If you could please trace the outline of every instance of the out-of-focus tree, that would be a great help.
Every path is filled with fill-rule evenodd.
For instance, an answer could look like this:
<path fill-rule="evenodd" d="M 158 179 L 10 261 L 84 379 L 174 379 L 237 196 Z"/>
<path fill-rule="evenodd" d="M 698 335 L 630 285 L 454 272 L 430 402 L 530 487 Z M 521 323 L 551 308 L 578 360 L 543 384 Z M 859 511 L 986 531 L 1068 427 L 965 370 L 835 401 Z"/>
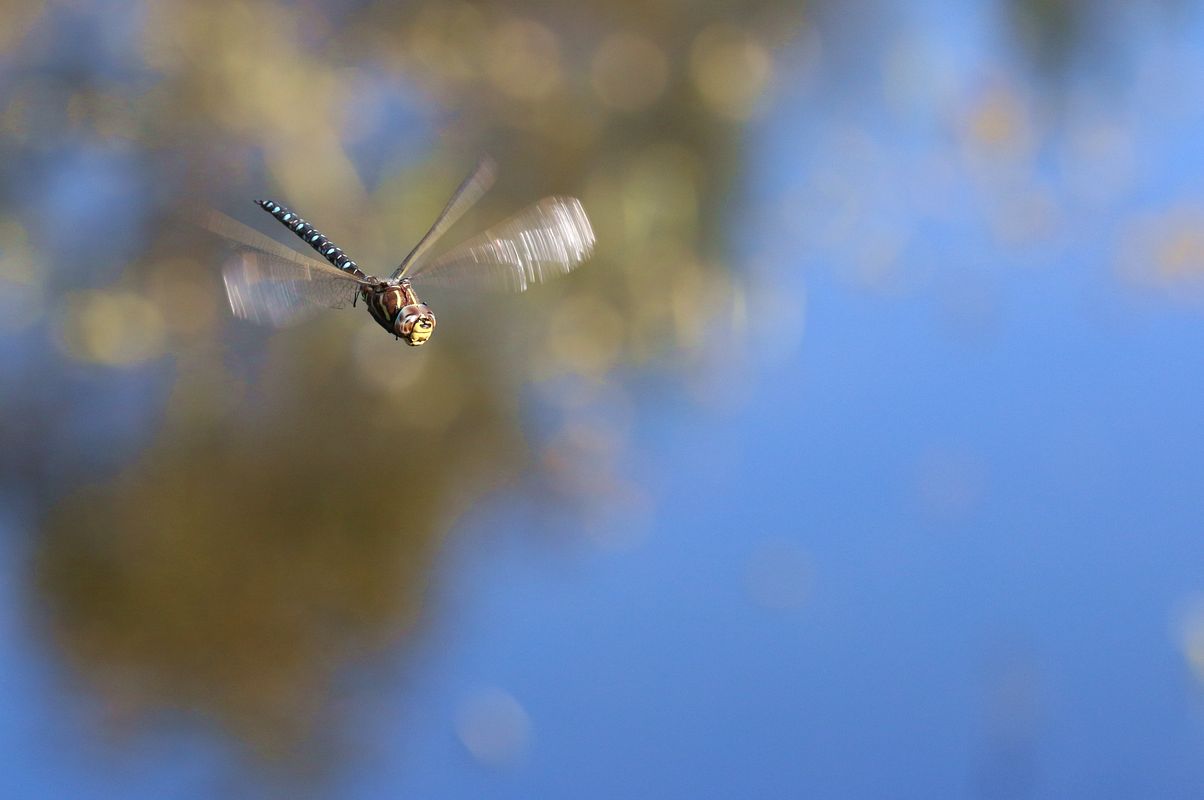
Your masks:
<path fill-rule="evenodd" d="M 1104 22 L 1114 18 L 1118 5 L 1087 0 L 1011 0 L 1006 5 L 1017 39 L 1039 69 L 1046 71 L 1057 69 L 1083 44 L 1100 45 L 1109 34 L 1110 25 Z M 1179 0 L 1145 0 L 1137 5 L 1160 6 L 1172 12 Z"/>
<path fill-rule="evenodd" d="M 303 9 L 269 2 L 181 2 L 154 3 L 128 21 L 87 5 L 21 14 L 27 34 L 0 41 L 13 63 L 0 121 L 6 130 L 4 300 L 23 311 L 18 324 L 31 354 L 4 389 L 16 413 L 4 422 L 6 483 L 34 501 L 36 586 L 53 642 L 117 714 L 135 718 L 167 707 L 218 720 L 264 756 L 296 754 L 328 717 L 331 681 L 339 670 L 403 642 L 417 629 L 434 553 L 453 519 L 483 494 L 542 465 L 552 485 L 572 495 L 585 484 L 576 465 L 626 434 L 596 409 L 625 402 L 617 369 L 654 360 L 689 365 L 703 351 L 707 334 L 731 332 L 733 282 L 722 261 L 743 129 L 772 95 L 775 51 L 807 23 L 797 4 L 763 0 L 698 5 L 598 3 L 572 8 L 540 3 L 331 3 Z M 582 196 L 600 238 L 596 259 L 569 278 L 517 299 L 429 297 L 441 314 L 439 336 L 420 352 L 401 347 L 361 315 L 346 312 L 274 335 L 227 320 L 216 275 L 225 247 L 185 225 L 191 208 L 276 197 L 302 212 L 370 269 L 384 274 L 417 237 L 482 150 L 501 163 L 500 183 L 462 227 L 482 226 L 547 193 Z M 37 208 L 23 203 L 16 186 L 82 154 L 81 202 L 54 196 Z M 518 421 L 519 393 L 529 384 L 549 412 L 548 455 L 533 458 Z M 113 216 L 51 243 L 65 216 L 45 217 L 75 202 Z M 69 58 L 71 25 L 95 26 L 107 38 L 96 61 Z M 112 267 L 90 259 L 102 231 Z"/>

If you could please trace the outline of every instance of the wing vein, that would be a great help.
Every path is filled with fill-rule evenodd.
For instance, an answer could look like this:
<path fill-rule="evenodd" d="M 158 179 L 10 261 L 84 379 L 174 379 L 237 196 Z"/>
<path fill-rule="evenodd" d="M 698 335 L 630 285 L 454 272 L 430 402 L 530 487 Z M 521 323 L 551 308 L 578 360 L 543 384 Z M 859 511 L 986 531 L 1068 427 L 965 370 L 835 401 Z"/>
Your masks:
<path fill-rule="evenodd" d="M 342 308 L 353 301 L 361 286 L 375 286 L 375 279 L 364 279 L 296 251 L 219 212 L 211 211 L 203 219 L 202 226 L 242 248 L 229 258 L 223 268 L 223 281 L 231 311 L 237 317 L 261 324 L 280 326 L 291 324 L 322 308 Z"/>
<path fill-rule="evenodd" d="M 458 187 L 432 225 L 392 274 L 390 278 L 400 278 L 420 268 L 423 259 L 429 250 L 456 221 L 481 198 L 493 183 L 495 176 L 495 166 L 493 160 L 483 157 L 474 170 Z"/>
<path fill-rule="evenodd" d="M 430 261 L 415 266 L 411 273 L 412 280 L 423 285 L 459 288 L 504 290 L 521 292 L 556 275 L 568 273 L 591 255 L 595 242 L 594 232 L 579 200 L 563 197 L 549 197 L 530 206 L 507 220 Z"/>

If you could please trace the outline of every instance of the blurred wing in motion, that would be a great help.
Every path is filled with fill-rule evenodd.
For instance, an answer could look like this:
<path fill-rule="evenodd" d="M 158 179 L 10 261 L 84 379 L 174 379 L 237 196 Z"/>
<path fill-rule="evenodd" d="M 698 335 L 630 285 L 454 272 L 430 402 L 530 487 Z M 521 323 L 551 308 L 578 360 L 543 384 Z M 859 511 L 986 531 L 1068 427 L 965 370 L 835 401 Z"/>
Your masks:
<path fill-rule="evenodd" d="M 461 184 L 452 195 L 444 209 L 427 232 L 392 274 L 391 278 L 405 277 L 409 272 L 415 272 L 421 263 L 422 258 L 444 233 L 470 208 L 478 201 L 493 183 L 495 175 L 495 166 L 490 158 L 482 158 L 472 173 Z"/>
<path fill-rule="evenodd" d="M 243 250 L 230 259 L 223 270 L 224 283 L 232 312 L 238 317 L 262 324 L 281 326 L 297 321 L 309 312 L 322 308 L 340 308 L 352 302 L 360 285 L 374 285 L 327 263 L 295 251 L 221 213 L 213 211 L 204 218 L 204 226 L 211 231 L 251 250 Z"/>
<path fill-rule="evenodd" d="M 574 198 L 550 197 L 540 201 L 493 228 L 465 242 L 434 260 L 418 266 L 412 271 L 415 285 L 522 292 L 532 285 L 569 272 L 592 254 L 595 238 L 591 225 L 580 202 Z"/>
<path fill-rule="evenodd" d="M 299 320 L 309 312 L 324 308 L 341 308 L 351 303 L 362 285 L 370 285 L 349 274 L 323 264 L 307 265 L 248 250 L 237 254 L 224 266 L 223 277 L 229 303 L 234 315 L 264 325 L 283 326 Z"/>

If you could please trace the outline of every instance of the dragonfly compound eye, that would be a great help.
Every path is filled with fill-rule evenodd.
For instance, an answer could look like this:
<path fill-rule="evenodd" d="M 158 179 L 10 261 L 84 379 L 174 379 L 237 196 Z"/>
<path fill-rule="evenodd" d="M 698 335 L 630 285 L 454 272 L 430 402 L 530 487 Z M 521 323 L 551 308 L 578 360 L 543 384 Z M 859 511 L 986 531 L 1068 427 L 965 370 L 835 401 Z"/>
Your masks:
<path fill-rule="evenodd" d="M 435 326 L 435 317 L 422 306 L 408 306 L 404 311 L 410 312 L 400 314 L 395 325 L 395 333 L 409 344 L 416 347 L 426 342 L 432 334 Z"/>

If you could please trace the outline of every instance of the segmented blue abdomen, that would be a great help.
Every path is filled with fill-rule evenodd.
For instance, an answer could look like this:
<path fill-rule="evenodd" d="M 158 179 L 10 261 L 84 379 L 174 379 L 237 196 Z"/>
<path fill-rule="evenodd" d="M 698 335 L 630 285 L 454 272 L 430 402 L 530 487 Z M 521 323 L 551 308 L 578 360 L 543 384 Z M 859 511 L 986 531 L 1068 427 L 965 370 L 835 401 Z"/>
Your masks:
<path fill-rule="evenodd" d="M 361 278 L 368 277 L 344 252 L 308 223 L 286 207 L 269 200 L 258 200 L 256 203 L 293 231 L 328 261 L 335 266 Z"/>

